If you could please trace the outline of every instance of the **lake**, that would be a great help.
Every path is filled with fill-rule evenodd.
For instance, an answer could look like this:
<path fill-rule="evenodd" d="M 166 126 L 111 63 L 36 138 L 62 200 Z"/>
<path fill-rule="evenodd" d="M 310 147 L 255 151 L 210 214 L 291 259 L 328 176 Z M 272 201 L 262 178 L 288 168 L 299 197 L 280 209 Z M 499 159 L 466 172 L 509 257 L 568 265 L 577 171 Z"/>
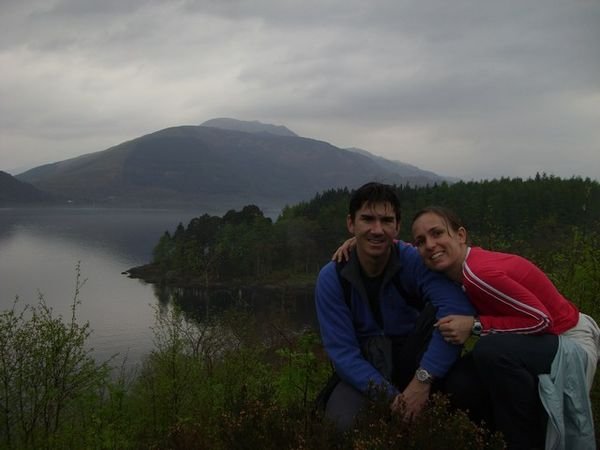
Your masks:
<path fill-rule="evenodd" d="M 0 306 L 3 310 L 11 307 L 17 295 L 21 306 L 36 303 L 40 294 L 54 312 L 68 318 L 75 291 L 76 267 L 80 265 L 81 277 L 86 280 L 79 297 L 82 302 L 77 312 L 81 323 L 88 320 L 93 331 L 89 341 L 97 360 L 104 360 L 117 353 L 117 364 L 127 354 L 127 366 L 136 365 L 153 347 L 153 327 L 156 309 L 175 301 L 187 312 L 198 312 L 201 317 L 208 308 L 230 306 L 241 299 L 259 315 L 274 309 L 287 312 L 292 316 L 294 327 L 315 326 L 312 292 L 290 293 L 259 291 L 216 292 L 211 298 L 196 290 L 161 289 L 123 275 L 123 271 L 150 261 L 153 247 L 165 230 L 173 231 L 180 221 L 186 226 L 191 218 L 200 216 L 203 212 L 162 210 L 124 210 L 89 208 L 0 208 Z"/>

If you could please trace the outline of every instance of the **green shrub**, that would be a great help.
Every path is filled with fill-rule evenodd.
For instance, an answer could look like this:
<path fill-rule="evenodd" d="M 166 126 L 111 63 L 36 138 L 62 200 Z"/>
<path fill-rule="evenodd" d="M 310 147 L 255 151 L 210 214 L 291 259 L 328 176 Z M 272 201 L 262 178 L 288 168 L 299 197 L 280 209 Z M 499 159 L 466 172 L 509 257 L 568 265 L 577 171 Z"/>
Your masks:
<path fill-rule="evenodd" d="M 0 313 L 0 444 L 6 448 L 60 448 L 75 445 L 86 432 L 85 428 L 92 425 L 90 421 L 82 421 L 81 413 L 82 409 L 89 411 L 102 401 L 102 388 L 107 385 L 108 364 L 96 364 L 85 345 L 90 333 L 88 322 L 81 325 L 77 322 L 76 312 L 79 305 L 79 290 L 83 284 L 78 267 L 74 299 L 71 308 L 71 316 L 67 321 L 60 316 L 56 317 L 51 308 L 47 306 L 41 293 L 36 306 L 25 305 L 19 312 L 19 299 L 15 300 L 12 309 Z"/>
<path fill-rule="evenodd" d="M 299 405 L 306 409 L 310 408 L 313 401 L 331 373 L 331 369 L 328 364 L 324 364 L 317 355 L 318 351 L 322 346 L 317 335 L 311 331 L 304 331 L 288 346 L 275 351 L 281 357 L 283 364 L 279 369 L 274 380 L 276 388 L 278 402 L 284 406 Z"/>

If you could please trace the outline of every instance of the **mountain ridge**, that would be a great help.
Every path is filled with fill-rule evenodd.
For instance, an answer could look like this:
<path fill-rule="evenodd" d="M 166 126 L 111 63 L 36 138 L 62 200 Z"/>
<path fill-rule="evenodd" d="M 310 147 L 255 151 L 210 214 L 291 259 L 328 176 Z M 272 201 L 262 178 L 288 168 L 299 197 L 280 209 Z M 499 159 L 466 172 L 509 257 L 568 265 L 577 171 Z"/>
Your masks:
<path fill-rule="evenodd" d="M 40 189 L 81 204 L 100 204 L 106 206 L 177 207 L 188 206 L 204 208 L 237 208 L 251 203 L 266 208 L 277 208 L 311 198 L 317 193 L 332 188 L 343 187 L 354 188 L 370 180 L 399 184 L 431 184 L 442 181 L 442 177 L 417 173 L 403 176 L 398 173 L 398 168 L 391 163 L 389 168 L 375 157 L 339 148 L 327 142 L 299 136 L 286 127 L 220 118 L 205 122 L 201 125 L 189 125 L 170 127 L 127 141 L 104 150 L 37 167 L 17 175 L 17 179 L 30 183 Z M 206 122 L 217 126 L 205 126 Z M 228 125 L 236 129 L 222 128 Z"/>
<path fill-rule="evenodd" d="M 282 125 L 275 125 L 261 122 L 257 120 L 251 121 L 246 121 L 230 118 L 223 117 L 208 120 L 199 125 L 235 131 L 240 131 L 254 133 L 265 133 L 283 136 L 287 136 L 300 137 L 288 128 Z"/>

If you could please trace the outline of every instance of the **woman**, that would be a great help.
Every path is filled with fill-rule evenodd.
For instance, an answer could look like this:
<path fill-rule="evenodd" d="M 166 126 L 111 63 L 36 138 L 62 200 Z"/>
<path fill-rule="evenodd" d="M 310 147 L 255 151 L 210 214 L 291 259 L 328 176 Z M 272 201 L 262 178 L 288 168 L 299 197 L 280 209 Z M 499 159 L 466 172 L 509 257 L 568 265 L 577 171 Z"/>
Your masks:
<path fill-rule="evenodd" d="M 462 406 L 477 410 L 477 397 L 481 392 L 491 400 L 493 420 L 496 428 L 504 434 L 510 448 L 532 448 L 544 441 L 545 422 L 540 422 L 542 407 L 538 393 L 538 376 L 551 373 L 552 364 L 559 349 L 559 334 L 574 339 L 587 357 L 584 379 L 587 389 L 583 392 L 588 403 L 587 391 L 591 388 L 597 362 L 600 331 L 592 318 L 579 312 L 573 304 L 564 298 L 544 273 L 531 262 L 517 255 L 489 251 L 468 245 L 467 232 L 456 215 L 446 208 L 433 206 L 419 211 L 413 219 L 412 231 L 414 243 L 425 263 L 430 269 L 441 272 L 462 286 L 479 316 L 448 316 L 439 320 L 437 324 L 441 333 L 451 343 L 462 344 L 472 335 L 481 336 L 472 351 L 458 363 L 458 370 L 454 371 L 449 380 L 449 390 L 462 399 Z M 340 257 L 339 249 L 335 256 Z"/>

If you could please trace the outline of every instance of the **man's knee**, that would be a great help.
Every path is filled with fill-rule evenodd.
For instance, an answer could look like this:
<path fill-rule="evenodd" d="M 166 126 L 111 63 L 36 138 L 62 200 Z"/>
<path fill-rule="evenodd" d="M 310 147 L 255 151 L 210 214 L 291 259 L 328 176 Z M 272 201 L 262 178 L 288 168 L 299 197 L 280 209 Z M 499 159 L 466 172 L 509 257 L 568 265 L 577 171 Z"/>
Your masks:
<path fill-rule="evenodd" d="M 335 388 L 328 399 L 325 411 L 325 417 L 334 423 L 339 431 L 347 431 L 352 427 L 358 414 L 367 404 L 368 400 L 362 393 L 343 381 L 340 381 Z"/>

